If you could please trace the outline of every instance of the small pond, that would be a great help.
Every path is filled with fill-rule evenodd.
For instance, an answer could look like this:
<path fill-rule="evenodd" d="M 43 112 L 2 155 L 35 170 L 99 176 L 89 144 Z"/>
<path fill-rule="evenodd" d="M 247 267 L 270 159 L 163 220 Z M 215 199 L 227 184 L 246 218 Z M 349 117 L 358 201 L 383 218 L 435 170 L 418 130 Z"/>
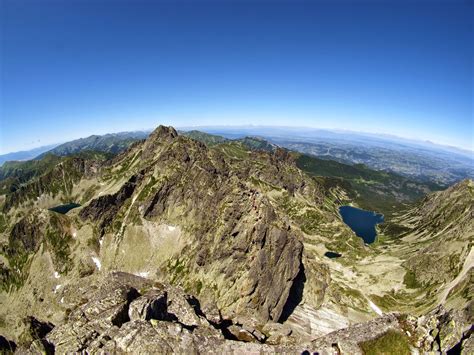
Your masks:
<path fill-rule="evenodd" d="M 80 204 L 74 203 L 69 203 L 67 204 L 59 205 L 51 208 L 48 210 L 63 214 L 65 214 L 72 209 L 79 207 L 80 207 Z"/>
<path fill-rule="evenodd" d="M 368 211 L 350 206 L 340 206 L 339 211 L 343 220 L 355 233 L 359 237 L 363 239 L 365 243 L 370 244 L 374 242 L 376 238 L 376 230 L 375 226 L 380 223 L 384 222 L 384 217 L 382 214 L 378 214 L 372 211 Z"/>
<path fill-rule="evenodd" d="M 323 255 L 325 256 L 332 259 L 333 258 L 338 258 L 342 256 L 342 254 L 336 252 L 328 251 Z"/>

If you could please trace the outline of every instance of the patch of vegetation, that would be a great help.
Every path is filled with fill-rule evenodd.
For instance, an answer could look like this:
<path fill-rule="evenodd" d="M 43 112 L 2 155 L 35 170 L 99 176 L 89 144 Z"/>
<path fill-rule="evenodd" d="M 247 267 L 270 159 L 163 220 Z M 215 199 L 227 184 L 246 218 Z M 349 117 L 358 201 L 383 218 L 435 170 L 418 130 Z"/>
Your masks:
<path fill-rule="evenodd" d="M 3 265 L 0 265 L 0 288 L 2 291 L 9 292 L 19 288 L 23 285 L 26 280 L 28 276 L 27 270 L 29 269 L 29 265 L 31 261 L 28 253 L 22 250 L 15 252 L 10 248 L 8 248 L 5 253 L 2 249 L 2 254 L 7 258 L 9 266 L 8 268 Z"/>
<path fill-rule="evenodd" d="M 195 285 L 196 287 L 196 293 L 198 296 L 201 292 L 203 285 L 202 281 L 200 280 L 198 280 Z"/>
<path fill-rule="evenodd" d="M 381 296 L 374 294 L 370 294 L 369 296 L 382 310 L 387 311 L 401 311 L 405 309 L 410 309 L 411 305 L 413 304 L 414 298 L 421 294 L 421 291 L 413 293 L 413 292 L 408 293 L 404 290 L 400 290 L 396 291 L 392 289 L 390 292 Z"/>
<path fill-rule="evenodd" d="M 8 221 L 7 216 L 6 214 L 0 214 L 0 233 L 2 233 L 6 231 L 8 229 L 9 225 Z"/>
<path fill-rule="evenodd" d="M 141 226 L 143 225 L 142 218 L 140 214 L 139 210 L 135 205 L 134 208 L 131 209 L 129 214 L 128 217 L 128 223 L 129 223 L 135 226 Z"/>
<path fill-rule="evenodd" d="M 60 273 L 65 274 L 71 269 L 72 262 L 70 258 L 70 250 L 69 243 L 71 239 L 70 235 L 64 232 L 60 232 L 56 230 L 49 229 L 46 233 L 45 240 L 52 254 L 53 263 Z"/>
<path fill-rule="evenodd" d="M 97 185 L 92 185 L 83 193 L 81 201 L 81 204 L 85 204 L 87 202 L 91 199 L 92 199 L 95 194 L 95 193 L 99 188 L 99 186 Z"/>
<path fill-rule="evenodd" d="M 77 269 L 80 277 L 85 277 L 90 275 L 94 273 L 95 269 L 94 267 L 89 264 L 84 262 L 81 260 L 78 265 Z"/>
<path fill-rule="evenodd" d="M 307 234 L 313 234 L 317 232 L 319 230 L 322 218 L 319 212 L 313 209 L 308 209 L 302 214 L 300 218 L 301 220 L 301 230 Z"/>
<path fill-rule="evenodd" d="M 410 348 L 410 344 L 407 336 L 401 332 L 396 330 L 391 329 L 379 337 L 365 342 L 359 343 L 359 345 L 365 355 L 408 355 L 411 353 Z"/>
<path fill-rule="evenodd" d="M 187 268 L 185 264 L 184 260 L 178 258 L 174 260 L 174 264 L 172 260 L 168 260 L 167 269 L 168 269 L 168 273 L 172 275 L 171 284 L 174 284 L 186 274 L 187 274 Z"/>
<path fill-rule="evenodd" d="M 133 165 L 136 161 L 140 155 L 138 151 L 132 159 L 130 159 L 126 160 L 122 165 L 119 165 L 119 169 L 113 172 L 114 176 L 115 174 L 116 181 L 120 180 L 120 178 L 128 173 L 128 172 Z"/>
<path fill-rule="evenodd" d="M 462 268 L 461 255 L 460 253 L 454 253 L 449 256 L 449 269 L 451 273 L 453 276 L 454 277 L 460 272 Z"/>
<path fill-rule="evenodd" d="M 343 292 L 348 296 L 352 298 L 363 299 L 364 299 L 364 297 L 360 291 L 349 287 L 342 289 L 344 290 Z"/>
<path fill-rule="evenodd" d="M 156 184 L 157 183 L 157 179 L 152 175 L 149 181 L 145 186 L 140 192 L 137 198 L 139 201 L 143 201 L 144 200 L 149 196 L 151 191 Z"/>
<path fill-rule="evenodd" d="M 280 191 L 283 190 L 279 187 L 268 182 L 262 180 L 254 176 L 251 176 L 250 179 L 253 185 L 257 187 L 259 187 L 265 190 L 276 190 Z"/>
<path fill-rule="evenodd" d="M 403 281 L 406 286 L 410 289 L 414 289 L 422 287 L 422 284 L 418 282 L 416 278 L 416 274 L 412 271 L 411 270 L 407 270 L 404 276 L 404 280 Z"/>
<path fill-rule="evenodd" d="M 249 152 L 248 150 L 242 143 L 238 142 L 230 142 L 228 143 L 224 143 L 214 146 L 216 147 L 214 148 L 219 150 L 226 155 L 231 158 L 240 159 L 244 159 L 248 157 L 249 156 Z"/>
<path fill-rule="evenodd" d="M 367 301 L 360 291 L 353 289 L 349 287 L 344 287 L 338 283 L 332 283 L 331 287 L 332 289 L 332 293 L 333 297 L 338 300 L 339 304 L 345 307 L 349 307 L 353 309 L 357 310 L 362 313 L 367 313 Z"/>
<path fill-rule="evenodd" d="M 395 238 L 400 238 L 410 231 L 410 228 L 404 226 L 399 224 L 387 222 L 386 222 L 379 228 L 381 228 L 384 234 L 389 235 L 392 239 Z"/>
<path fill-rule="evenodd" d="M 379 212 L 389 215 L 403 208 L 405 203 L 413 202 L 425 196 L 426 191 L 432 191 L 441 189 L 439 185 L 414 181 L 395 173 L 373 170 L 362 164 L 349 165 L 337 161 L 320 159 L 309 155 L 301 154 L 296 154 L 296 165 L 302 170 L 312 176 L 316 176 L 336 178 L 340 179 L 339 184 L 343 184 L 345 189 L 351 194 L 351 198 L 362 208 Z M 334 180 L 330 183 L 336 183 Z"/>
<path fill-rule="evenodd" d="M 97 253 L 101 252 L 100 251 L 100 246 L 99 239 L 97 235 L 93 234 L 94 235 L 87 239 L 87 246 Z"/>
<path fill-rule="evenodd" d="M 298 224 L 303 232 L 310 235 L 324 231 L 324 226 L 322 224 L 322 217 L 319 211 L 310 205 L 306 204 L 295 199 L 290 197 L 286 192 L 283 196 L 277 199 L 279 205 L 292 220 L 294 223 Z"/>

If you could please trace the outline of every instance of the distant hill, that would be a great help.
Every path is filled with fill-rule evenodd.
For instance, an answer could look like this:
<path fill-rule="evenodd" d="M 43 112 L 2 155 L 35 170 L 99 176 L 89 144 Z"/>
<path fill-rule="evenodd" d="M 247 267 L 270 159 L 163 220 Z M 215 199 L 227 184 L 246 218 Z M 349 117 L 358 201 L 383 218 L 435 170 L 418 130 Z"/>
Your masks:
<path fill-rule="evenodd" d="M 24 151 L 13 152 L 1 155 L 0 156 L 0 166 L 2 166 L 4 162 L 9 161 L 22 161 L 32 159 L 43 153 L 48 151 L 59 145 L 60 144 L 51 144 L 53 145 L 48 145 L 36 148 L 30 150 Z"/>
<path fill-rule="evenodd" d="M 335 182 L 346 188 L 346 190 L 352 193 L 351 197 L 357 204 L 366 209 L 378 211 L 387 215 L 395 212 L 401 208 L 404 204 L 414 202 L 422 198 L 429 192 L 441 190 L 443 186 L 428 182 L 417 181 L 392 172 L 378 171 L 361 164 L 350 165 L 331 160 L 321 159 L 305 154 L 295 153 L 296 159 L 296 165 L 302 170 L 315 177 L 328 177 L 337 179 Z"/>
<path fill-rule="evenodd" d="M 60 163 L 65 161 L 69 158 L 75 158 L 87 160 L 103 161 L 111 158 L 114 154 L 94 151 L 83 151 L 73 154 L 67 157 L 62 157 L 49 153 L 45 154 L 39 159 L 23 161 L 6 161 L 0 168 L 0 194 L 4 193 L 13 192 L 19 189 L 21 186 L 26 184 L 32 180 L 45 174 L 51 171 Z"/>
<path fill-rule="evenodd" d="M 264 139 L 257 137 L 250 137 L 249 136 L 236 140 L 239 141 L 245 146 L 249 149 L 252 150 L 274 151 L 277 147 L 277 145 L 271 143 Z"/>
<path fill-rule="evenodd" d="M 238 142 L 243 144 L 247 148 L 251 150 L 273 151 L 278 147 L 274 144 L 273 144 L 262 138 L 258 137 L 247 136 L 242 138 L 234 139 L 230 139 L 217 135 L 207 133 L 195 130 L 189 131 L 180 131 L 179 133 L 185 136 L 199 141 L 205 144 L 210 147 L 214 146 L 218 144 L 229 142 Z"/>
<path fill-rule="evenodd" d="M 0 157 L 5 159 L 0 167 L 0 193 L 12 192 L 17 190 L 21 186 L 34 178 L 42 175 L 52 170 L 59 162 L 63 161 L 62 157 L 72 157 L 89 160 L 106 160 L 124 151 L 132 144 L 147 137 L 150 132 L 142 131 L 125 132 L 102 135 L 93 135 L 89 137 L 75 140 L 58 145 L 47 146 L 24 152 L 11 153 Z"/>
<path fill-rule="evenodd" d="M 42 158 L 46 153 L 61 156 L 68 156 L 83 151 L 92 151 L 117 154 L 125 150 L 133 143 L 139 140 L 145 139 L 150 133 L 146 131 L 136 131 L 132 132 L 124 132 L 101 135 L 93 135 L 86 138 L 82 138 L 62 144 L 38 156 L 37 158 Z"/>

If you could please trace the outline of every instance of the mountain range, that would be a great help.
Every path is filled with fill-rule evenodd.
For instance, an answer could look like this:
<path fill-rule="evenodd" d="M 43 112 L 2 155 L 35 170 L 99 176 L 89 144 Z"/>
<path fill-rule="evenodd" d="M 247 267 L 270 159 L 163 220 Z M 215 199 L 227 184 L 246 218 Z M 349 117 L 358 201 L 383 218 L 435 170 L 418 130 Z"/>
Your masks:
<path fill-rule="evenodd" d="M 474 220 L 474 181 L 463 179 L 446 188 L 447 176 L 423 179 L 419 175 L 374 168 L 348 161 L 324 159 L 280 146 L 275 139 L 240 137 L 225 138 L 196 131 L 182 132 L 162 125 L 146 136 L 123 137 L 120 144 L 98 143 L 102 139 L 89 137 L 87 143 L 61 146 L 34 161 L 5 164 L 0 170 L 0 287 L 0 342 L 4 348 L 21 353 L 115 352 L 120 353 L 175 352 L 308 352 L 353 354 L 474 351 L 472 332 L 472 296 Z M 340 217 L 339 206 L 348 205 L 384 212 L 386 221 L 378 227 L 376 242 L 367 245 Z M 65 205 L 65 214 L 50 209 Z"/>
<path fill-rule="evenodd" d="M 51 144 L 53 145 L 48 145 L 25 151 L 21 151 L 9 153 L 1 155 L 0 156 L 0 167 L 4 162 L 9 161 L 22 161 L 29 160 L 33 159 L 39 155 L 52 149 L 58 145 L 59 144 Z"/>
<path fill-rule="evenodd" d="M 387 135 L 365 133 L 345 131 L 335 131 L 309 128 L 260 126 L 230 126 L 216 127 L 199 127 L 199 131 L 194 128 L 184 128 L 179 132 L 199 135 L 205 132 L 209 133 L 219 141 L 226 139 L 242 139 L 246 137 L 261 138 L 270 143 L 293 150 L 312 155 L 322 159 L 334 160 L 350 165 L 363 164 L 372 169 L 382 171 L 395 173 L 419 181 L 441 186 L 445 188 L 466 178 L 474 178 L 474 153 L 468 150 L 435 144 L 431 142 L 413 140 Z M 124 150 L 132 143 L 138 140 L 145 139 L 151 131 L 139 131 L 117 133 L 100 136 L 95 135 L 65 143 L 53 149 L 41 149 L 28 152 L 11 153 L 0 157 L 0 165 L 6 160 L 25 160 L 43 156 L 49 153 L 61 156 L 69 155 L 86 150 L 92 150 L 115 154 Z"/>

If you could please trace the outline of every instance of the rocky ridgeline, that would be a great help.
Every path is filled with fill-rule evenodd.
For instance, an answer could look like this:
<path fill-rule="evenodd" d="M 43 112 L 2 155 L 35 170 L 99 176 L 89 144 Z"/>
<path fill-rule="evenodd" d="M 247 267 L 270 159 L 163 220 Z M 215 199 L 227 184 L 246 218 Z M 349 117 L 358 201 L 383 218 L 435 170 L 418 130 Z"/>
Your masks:
<path fill-rule="evenodd" d="M 99 227 L 101 237 L 111 231 L 111 227 L 126 204 L 131 201 L 142 218 L 156 222 L 167 222 L 176 218 L 178 225 L 186 226 L 193 231 L 188 236 L 189 247 L 181 252 L 185 261 L 183 267 L 191 275 L 200 270 L 213 269 L 219 275 L 225 275 L 224 284 L 218 289 L 231 291 L 222 303 L 230 304 L 229 312 L 254 314 L 265 321 L 270 320 L 279 321 L 290 294 L 290 290 L 302 268 L 302 246 L 300 232 L 292 229 L 287 221 L 279 215 L 267 197 L 244 183 L 254 176 L 258 176 L 252 165 L 231 162 L 218 152 L 209 150 L 204 144 L 178 135 L 175 129 L 159 126 L 139 148 L 139 152 L 132 150 L 115 163 L 119 165 L 131 160 L 138 153 L 141 157 L 135 172 L 115 194 L 101 196 L 91 201 L 80 213 L 82 220 L 92 222 Z M 301 178 L 290 176 L 287 171 L 291 164 L 283 150 L 270 154 L 265 153 L 266 164 L 259 173 L 264 180 L 293 192 L 303 183 Z"/>
<path fill-rule="evenodd" d="M 64 323 L 56 326 L 43 326 L 47 331 L 40 332 L 36 331 L 37 326 L 31 325 L 28 332 L 21 337 L 26 340 L 21 346 L 12 345 L 19 354 L 34 353 L 110 353 L 163 353 L 206 352 L 211 350 L 220 353 L 266 351 L 274 351 L 279 349 L 262 343 L 288 336 L 291 332 L 280 324 L 268 325 L 262 330 L 255 329 L 250 325 L 243 325 L 228 319 L 223 319 L 216 308 L 201 309 L 200 302 L 194 297 L 185 293 L 179 288 L 154 282 L 131 274 L 117 272 L 104 276 L 96 285 L 81 287 L 69 297 L 80 301 L 69 313 Z"/>
<path fill-rule="evenodd" d="M 70 287 L 68 291 L 68 302 L 75 302 L 63 323 L 55 325 L 29 317 L 25 320 L 28 328 L 21 337 L 21 345 L 1 337 L 0 344 L 2 351 L 11 351 L 19 354 L 112 353 L 208 353 L 280 353 L 361 354 L 372 346 L 378 346 L 377 350 L 392 353 L 397 349 L 418 350 L 422 352 L 433 352 L 462 351 L 469 355 L 474 349 L 474 339 L 472 335 L 472 311 L 447 311 L 441 307 L 427 315 L 419 318 L 395 314 L 390 314 L 334 332 L 303 345 L 292 334 L 291 329 L 284 325 L 270 322 L 261 327 L 255 326 L 257 320 L 250 318 L 224 319 L 215 307 L 202 308 L 198 299 L 185 293 L 182 289 L 122 272 L 114 272 L 98 278 L 90 278 Z"/>

